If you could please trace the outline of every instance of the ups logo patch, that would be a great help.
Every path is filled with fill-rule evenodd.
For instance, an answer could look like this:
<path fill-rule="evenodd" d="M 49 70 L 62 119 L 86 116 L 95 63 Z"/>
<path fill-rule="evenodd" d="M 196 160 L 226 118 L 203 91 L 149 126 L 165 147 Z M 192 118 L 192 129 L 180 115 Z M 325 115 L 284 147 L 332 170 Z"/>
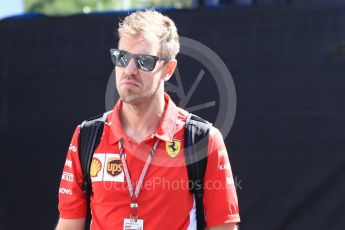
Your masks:
<path fill-rule="evenodd" d="M 122 173 L 122 164 L 120 159 L 113 158 L 109 158 L 107 162 L 107 166 L 106 167 L 107 173 L 114 177 Z"/>

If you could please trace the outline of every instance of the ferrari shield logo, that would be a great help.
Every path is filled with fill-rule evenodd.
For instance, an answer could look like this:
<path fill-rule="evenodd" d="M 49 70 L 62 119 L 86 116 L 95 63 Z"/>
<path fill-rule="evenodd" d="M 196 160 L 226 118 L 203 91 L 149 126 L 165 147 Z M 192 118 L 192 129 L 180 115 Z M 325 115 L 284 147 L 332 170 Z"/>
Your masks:
<path fill-rule="evenodd" d="M 169 155 L 169 156 L 173 157 L 173 158 L 177 156 L 179 152 L 181 147 L 181 143 L 180 140 L 173 140 L 169 142 L 166 142 L 166 150 Z"/>

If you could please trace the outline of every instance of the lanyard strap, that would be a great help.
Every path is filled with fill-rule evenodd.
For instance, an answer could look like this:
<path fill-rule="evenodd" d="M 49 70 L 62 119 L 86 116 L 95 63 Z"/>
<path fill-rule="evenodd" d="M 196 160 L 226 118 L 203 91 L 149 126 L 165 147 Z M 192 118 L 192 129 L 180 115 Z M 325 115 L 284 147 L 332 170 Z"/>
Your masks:
<path fill-rule="evenodd" d="M 141 187 L 148 169 L 153 158 L 155 154 L 155 152 L 159 142 L 159 139 L 156 139 L 156 140 L 150 151 L 143 169 L 141 173 L 134 193 L 133 186 L 133 184 L 130 177 L 125 157 L 123 145 L 122 147 L 121 139 L 118 143 L 120 151 L 120 156 L 123 167 L 124 172 L 128 185 L 129 194 L 131 199 L 131 205 L 130 203 L 131 211 L 131 219 L 137 221 L 138 216 L 137 213 L 137 206 L 138 208 L 137 200 L 139 196 L 140 190 Z"/>

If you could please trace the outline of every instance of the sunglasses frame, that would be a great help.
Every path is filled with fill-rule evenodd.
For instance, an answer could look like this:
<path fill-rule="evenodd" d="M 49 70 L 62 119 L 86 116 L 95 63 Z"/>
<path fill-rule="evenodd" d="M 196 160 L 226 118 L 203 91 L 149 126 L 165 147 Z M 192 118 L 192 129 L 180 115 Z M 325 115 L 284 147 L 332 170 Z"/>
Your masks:
<path fill-rule="evenodd" d="M 143 71 L 149 72 L 155 69 L 156 65 L 158 61 L 162 61 L 165 63 L 169 62 L 170 60 L 170 58 L 166 57 L 160 57 L 152 55 L 142 54 L 133 54 L 129 52 L 123 50 L 117 49 L 113 48 L 115 49 L 110 49 L 110 51 L 112 62 L 115 66 L 122 67 L 127 67 L 131 59 L 133 59 L 135 63 L 137 68 Z M 152 58 L 154 61 L 152 68 L 145 68 L 141 65 L 140 64 L 138 60 L 139 60 L 139 56 L 144 56 Z M 124 65 L 118 65 L 116 61 L 117 58 L 115 57 L 114 52 L 118 52 L 121 53 L 121 52 L 129 58 L 126 64 Z"/>

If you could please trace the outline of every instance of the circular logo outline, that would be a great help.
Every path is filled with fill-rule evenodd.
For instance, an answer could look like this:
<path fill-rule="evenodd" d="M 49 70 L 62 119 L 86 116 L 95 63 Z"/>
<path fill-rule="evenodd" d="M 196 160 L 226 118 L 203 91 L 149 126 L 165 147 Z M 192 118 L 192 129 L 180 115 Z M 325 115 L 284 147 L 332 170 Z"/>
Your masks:
<path fill-rule="evenodd" d="M 202 65 L 208 69 L 216 83 L 219 95 L 219 110 L 214 124 L 220 131 L 224 139 L 226 138 L 230 131 L 235 118 L 237 102 L 236 89 L 231 74 L 227 67 L 220 57 L 213 51 L 205 45 L 195 40 L 185 37 L 180 36 L 180 54 L 190 57 L 202 64 Z M 112 110 L 116 102 L 119 97 L 116 89 L 115 80 L 115 67 L 110 75 L 106 88 L 105 99 L 105 107 L 106 111 Z M 186 163 L 184 162 L 176 161 L 177 166 Z"/>

